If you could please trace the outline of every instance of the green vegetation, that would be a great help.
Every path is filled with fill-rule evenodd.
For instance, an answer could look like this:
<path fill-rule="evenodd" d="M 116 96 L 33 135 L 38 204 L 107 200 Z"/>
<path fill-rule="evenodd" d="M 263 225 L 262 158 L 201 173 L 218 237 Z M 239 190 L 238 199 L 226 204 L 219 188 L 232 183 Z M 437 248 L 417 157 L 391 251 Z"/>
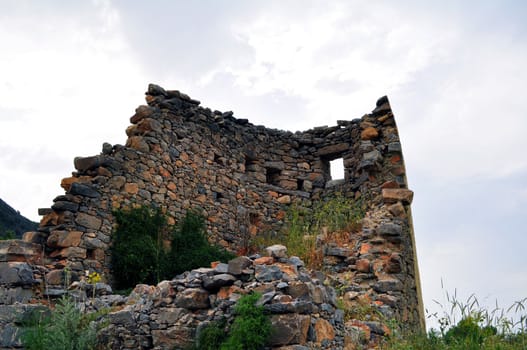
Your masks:
<path fill-rule="evenodd" d="M 221 348 L 222 343 L 226 340 L 228 335 L 226 331 L 227 323 L 225 319 L 209 323 L 199 333 L 198 337 L 197 342 L 190 350 L 217 350 Z"/>
<path fill-rule="evenodd" d="M 296 204 L 291 205 L 286 214 L 284 229 L 276 236 L 263 235 L 255 239 L 254 243 L 260 250 L 270 245 L 279 243 L 287 246 L 289 255 L 295 255 L 300 257 L 309 267 L 314 268 L 320 267 L 322 253 L 317 247 L 317 236 L 332 234 L 336 236 L 336 233 L 343 231 L 353 231 L 359 228 L 360 221 L 364 216 L 364 212 L 360 202 L 343 196 L 342 194 L 337 194 L 333 197 L 329 197 L 317 203 L 311 208 L 302 207 Z M 338 239 L 337 237 L 332 237 L 332 241 Z"/>
<path fill-rule="evenodd" d="M 150 208 L 144 206 L 128 210 L 114 211 L 117 226 L 113 234 L 112 258 L 113 268 L 113 275 L 117 289 L 124 289 L 140 283 L 154 284 L 160 281 L 167 270 L 167 254 L 163 246 L 163 240 L 168 234 L 168 227 L 165 218 L 159 209 Z"/>
<path fill-rule="evenodd" d="M 172 228 L 167 225 L 166 217 L 157 209 L 142 206 L 128 210 L 114 211 L 117 225 L 113 235 L 112 257 L 113 265 L 113 275 L 117 289 L 127 289 L 140 283 L 155 284 L 164 279 L 169 279 L 179 273 L 195 268 L 209 265 L 212 261 L 221 260 L 225 261 L 235 256 L 221 248 L 210 244 L 207 239 L 205 221 L 202 215 L 193 211 L 188 211 L 178 227 Z M 171 244 L 164 244 L 170 240 Z"/>
<path fill-rule="evenodd" d="M 12 230 L 6 230 L 4 233 L 0 233 L 0 240 L 5 240 L 16 239 L 16 235 L 14 231 Z"/>
<path fill-rule="evenodd" d="M 257 306 L 256 303 L 262 295 L 257 293 L 253 293 L 241 297 L 235 307 L 235 318 L 233 322 L 230 326 L 230 331 L 225 333 L 226 325 L 225 320 L 211 323 L 200 332 L 197 342 L 193 349 L 218 350 L 256 350 L 263 349 L 271 333 L 271 323 L 268 317 L 265 315 L 263 306 Z"/>
<path fill-rule="evenodd" d="M 440 330 L 432 330 L 427 334 L 405 334 L 394 329 L 393 335 L 380 349 L 387 350 L 527 350 L 527 317 L 526 308 L 527 298 L 515 303 L 506 310 L 497 307 L 491 311 L 481 308 L 477 299 L 472 295 L 464 302 L 458 301 L 455 294 L 452 296 L 447 293 L 448 308 L 444 308 L 441 315 L 437 313 L 429 316 L 437 320 Z M 518 319 L 507 315 L 511 312 L 520 318 Z"/>
<path fill-rule="evenodd" d="M 60 300 L 52 311 L 50 315 L 42 312 L 33 314 L 33 319 L 29 321 L 24 330 L 22 337 L 22 341 L 26 349 L 31 350 L 45 350 L 49 349 L 64 350 L 77 350 L 94 349 L 97 341 L 97 328 L 94 321 L 100 314 L 83 314 L 80 310 L 76 308 L 72 299 L 66 297 Z"/>
<path fill-rule="evenodd" d="M 173 232 L 171 244 L 170 261 L 173 268 L 170 274 L 177 274 L 197 267 L 208 266 L 214 261 L 226 261 L 235 257 L 235 255 L 218 246 L 209 243 L 206 236 L 206 226 L 204 217 L 200 213 L 193 211 L 188 211 L 181 223 Z"/>

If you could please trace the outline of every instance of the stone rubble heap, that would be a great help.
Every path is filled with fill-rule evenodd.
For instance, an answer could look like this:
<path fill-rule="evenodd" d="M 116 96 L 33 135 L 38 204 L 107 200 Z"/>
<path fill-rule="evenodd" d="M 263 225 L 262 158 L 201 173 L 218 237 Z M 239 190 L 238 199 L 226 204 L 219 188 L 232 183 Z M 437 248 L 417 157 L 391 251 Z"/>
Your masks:
<path fill-rule="evenodd" d="M 156 286 L 138 285 L 127 299 L 121 301 L 125 307 L 108 315 L 110 324 L 100 334 L 101 343 L 108 344 L 111 349 L 183 349 L 194 341 L 198 332 L 211 322 L 225 319 L 233 321 L 233 307 L 240 296 L 252 292 L 257 292 L 262 295 L 258 303 L 263 305 L 271 320 L 273 330 L 269 343 L 273 349 L 354 349 L 372 346 L 389 331 L 381 322 L 345 319 L 344 311 L 337 308 L 335 289 L 325 284 L 325 274 L 311 272 L 305 269 L 301 260 L 296 257 L 287 258 L 284 246 L 272 246 L 270 256 L 240 256 L 226 263 L 219 263 L 213 268 L 199 268 L 178 276 L 170 281 L 163 281 Z"/>

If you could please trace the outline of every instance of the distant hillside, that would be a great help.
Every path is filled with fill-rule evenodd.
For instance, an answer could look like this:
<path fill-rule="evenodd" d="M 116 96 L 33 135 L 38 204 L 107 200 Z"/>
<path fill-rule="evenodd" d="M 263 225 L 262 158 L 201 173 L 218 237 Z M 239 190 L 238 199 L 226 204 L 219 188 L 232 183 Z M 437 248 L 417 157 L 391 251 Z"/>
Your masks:
<path fill-rule="evenodd" d="M 9 232 L 14 232 L 16 238 L 21 238 L 23 233 L 29 231 L 33 231 L 37 229 L 38 223 L 32 221 L 28 219 L 23 216 L 17 211 L 10 206 L 1 199 L 0 200 L 0 238 L 5 238 Z"/>

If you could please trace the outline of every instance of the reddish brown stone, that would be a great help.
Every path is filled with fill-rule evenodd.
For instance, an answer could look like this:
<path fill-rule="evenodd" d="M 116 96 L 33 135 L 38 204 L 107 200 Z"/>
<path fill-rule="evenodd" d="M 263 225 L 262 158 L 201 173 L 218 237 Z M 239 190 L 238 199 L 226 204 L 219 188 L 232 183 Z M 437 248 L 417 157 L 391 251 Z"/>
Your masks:
<path fill-rule="evenodd" d="M 388 209 L 389 212 L 396 217 L 402 217 L 406 215 L 405 209 L 401 202 L 398 202 L 394 204 L 389 206 Z"/>
<path fill-rule="evenodd" d="M 288 195 L 284 195 L 286 196 L 282 196 L 277 199 L 278 202 L 282 204 L 290 204 L 291 202 L 291 197 Z"/>
<path fill-rule="evenodd" d="M 153 114 L 153 110 L 150 106 L 141 105 L 136 109 L 136 113 L 130 118 L 130 122 L 133 124 L 137 123 L 144 118 L 148 117 Z"/>
<path fill-rule="evenodd" d="M 58 214 L 60 213 L 54 211 L 42 217 L 40 224 L 42 226 L 56 226 L 62 223 L 63 214 Z"/>
<path fill-rule="evenodd" d="M 411 204 L 411 203 L 413 199 L 413 191 L 406 189 L 396 189 L 386 188 L 382 190 L 382 196 L 385 203 L 395 203 L 399 201 L 400 201 L 404 204 Z"/>
<path fill-rule="evenodd" d="M 146 153 L 150 151 L 150 147 L 149 146 L 146 142 L 143 137 L 139 136 L 133 136 L 129 137 L 126 143 L 126 146 L 137 150 Z"/>
<path fill-rule="evenodd" d="M 61 247 L 65 248 L 66 247 L 79 246 L 82 236 L 82 232 L 78 231 L 52 231 L 49 236 L 47 240 L 47 245 L 51 247 Z"/>
<path fill-rule="evenodd" d="M 335 331 L 331 324 L 326 320 L 321 318 L 320 317 L 315 324 L 316 342 L 320 345 L 324 340 L 328 340 L 330 341 L 334 339 L 335 337 Z"/>
<path fill-rule="evenodd" d="M 274 258 L 269 256 L 265 256 L 267 257 L 261 257 L 254 260 L 254 264 L 259 265 L 270 265 L 274 263 Z"/>
<path fill-rule="evenodd" d="M 381 185 L 381 189 L 389 188 L 393 189 L 394 188 L 398 188 L 400 187 L 398 183 L 395 181 L 387 181 Z"/>
<path fill-rule="evenodd" d="M 60 185 L 65 191 L 69 191 L 73 182 L 79 182 L 79 178 L 77 177 L 68 177 L 62 179 Z"/>
<path fill-rule="evenodd" d="M 360 249 L 360 253 L 361 255 L 369 253 L 372 248 L 373 248 L 372 245 L 371 245 L 367 243 L 362 243 Z"/>
<path fill-rule="evenodd" d="M 395 164 L 400 163 L 401 159 L 401 156 L 399 155 L 395 155 L 390 158 L 390 160 L 391 164 Z"/>
<path fill-rule="evenodd" d="M 362 131 L 361 134 L 361 139 L 364 140 L 370 140 L 378 137 L 379 134 L 377 130 L 373 127 L 368 127 Z"/>
<path fill-rule="evenodd" d="M 126 183 L 124 186 L 124 191 L 130 194 L 137 194 L 139 189 L 138 184 L 134 183 Z"/>
<path fill-rule="evenodd" d="M 371 272 L 370 271 L 370 261 L 367 259 L 360 259 L 356 261 L 356 267 L 357 271 L 367 273 Z"/>

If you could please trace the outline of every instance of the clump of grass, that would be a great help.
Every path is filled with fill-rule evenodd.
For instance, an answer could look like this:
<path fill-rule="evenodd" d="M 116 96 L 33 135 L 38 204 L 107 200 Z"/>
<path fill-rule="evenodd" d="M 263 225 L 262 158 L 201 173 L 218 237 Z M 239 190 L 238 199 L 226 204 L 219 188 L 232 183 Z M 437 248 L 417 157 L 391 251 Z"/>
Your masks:
<path fill-rule="evenodd" d="M 318 240 L 324 235 L 329 235 L 345 231 L 352 231 L 357 230 L 360 226 L 360 221 L 365 216 L 360 201 L 356 201 L 350 198 L 344 197 L 341 193 L 334 196 L 325 198 L 310 208 L 299 205 L 295 203 L 290 206 L 286 214 L 284 227 L 281 231 L 275 234 L 263 234 L 256 238 L 253 242 L 260 250 L 270 245 L 279 243 L 287 246 L 289 255 L 299 256 L 306 264 L 309 268 L 320 268 L 323 255 L 319 247 Z"/>

